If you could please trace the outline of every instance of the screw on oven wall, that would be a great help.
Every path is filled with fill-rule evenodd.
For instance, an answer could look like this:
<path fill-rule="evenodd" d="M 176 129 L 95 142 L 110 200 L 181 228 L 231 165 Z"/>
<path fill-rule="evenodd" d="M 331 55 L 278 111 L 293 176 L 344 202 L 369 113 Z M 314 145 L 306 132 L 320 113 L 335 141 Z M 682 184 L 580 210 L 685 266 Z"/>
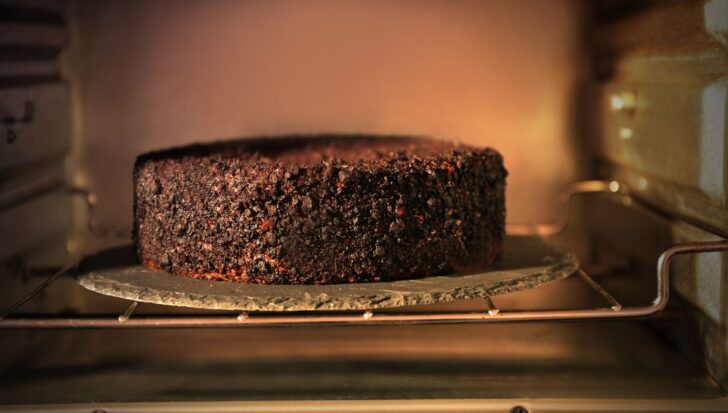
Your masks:
<path fill-rule="evenodd" d="M 522 406 L 515 406 L 511 409 L 511 413 L 529 413 L 528 409 Z"/>
<path fill-rule="evenodd" d="M 13 128 L 14 125 L 19 124 L 28 124 L 34 121 L 35 115 L 35 104 L 31 101 L 25 101 L 22 115 L 18 116 L 5 115 L 2 119 L 3 123 L 8 126 L 6 134 L 6 142 L 10 144 L 14 143 L 17 139 L 17 132 Z"/>

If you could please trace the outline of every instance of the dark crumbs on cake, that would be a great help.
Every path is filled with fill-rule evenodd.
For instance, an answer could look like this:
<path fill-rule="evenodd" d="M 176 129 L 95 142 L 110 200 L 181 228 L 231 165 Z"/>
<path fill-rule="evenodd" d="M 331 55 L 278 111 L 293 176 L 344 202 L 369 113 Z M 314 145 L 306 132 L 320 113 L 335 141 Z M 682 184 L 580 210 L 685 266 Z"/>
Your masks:
<path fill-rule="evenodd" d="M 137 159 L 134 170 L 134 240 L 140 261 L 148 268 L 196 278 L 262 284 L 322 284 L 389 281 L 470 271 L 491 263 L 502 251 L 505 228 L 505 179 L 507 175 L 501 155 L 493 149 L 416 137 L 322 135 L 258 138 L 183 147 L 144 154 Z"/>

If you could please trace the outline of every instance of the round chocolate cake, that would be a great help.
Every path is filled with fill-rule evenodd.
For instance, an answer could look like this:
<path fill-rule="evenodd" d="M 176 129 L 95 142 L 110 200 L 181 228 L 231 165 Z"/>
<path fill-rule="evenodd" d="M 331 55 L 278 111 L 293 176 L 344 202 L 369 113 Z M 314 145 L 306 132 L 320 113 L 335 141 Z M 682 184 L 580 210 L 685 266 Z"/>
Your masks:
<path fill-rule="evenodd" d="M 501 253 L 505 226 L 505 171 L 501 155 L 494 150 L 420 138 L 398 137 L 330 136 L 251 139 L 178 148 L 141 155 L 134 167 L 134 237 L 139 258 L 145 267 L 195 278 L 265 284 L 319 284 L 399 280 L 474 270 L 493 261 Z"/>

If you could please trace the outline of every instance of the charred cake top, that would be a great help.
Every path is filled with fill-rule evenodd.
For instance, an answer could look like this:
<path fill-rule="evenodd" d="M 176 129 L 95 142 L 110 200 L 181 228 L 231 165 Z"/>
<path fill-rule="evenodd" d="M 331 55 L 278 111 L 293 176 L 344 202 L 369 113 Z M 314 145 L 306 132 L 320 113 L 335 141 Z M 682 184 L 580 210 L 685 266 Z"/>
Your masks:
<path fill-rule="evenodd" d="M 287 165 L 308 167 L 324 162 L 337 162 L 363 165 L 369 163 L 376 165 L 383 163 L 420 161 L 440 157 L 459 152 L 484 151 L 500 156 L 497 152 L 489 148 L 478 148 L 463 144 L 420 137 L 398 136 L 387 136 L 377 137 L 361 135 L 322 135 L 314 136 L 303 135 L 293 136 L 252 138 L 206 144 L 198 144 L 153 152 L 140 156 L 137 160 L 137 166 L 151 159 L 157 160 L 204 159 L 232 159 L 245 163 L 255 162 L 278 163 Z"/>

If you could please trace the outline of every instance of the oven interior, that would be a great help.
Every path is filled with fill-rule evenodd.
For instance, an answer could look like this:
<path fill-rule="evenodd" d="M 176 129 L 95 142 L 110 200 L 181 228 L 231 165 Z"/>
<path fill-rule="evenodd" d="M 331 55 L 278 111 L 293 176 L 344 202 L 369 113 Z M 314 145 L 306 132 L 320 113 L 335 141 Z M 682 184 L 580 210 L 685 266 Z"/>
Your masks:
<path fill-rule="evenodd" d="M 507 411 L 728 410 L 727 280 L 728 184 L 726 137 L 728 45 L 728 1 L 385 2 L 328 2 L 4 1 L 0 1 L 0 217 L 1 308 L 0 341 L 2 347 L 0 405 L 12 408 L 105 411 L 183 409 L 198 411 L 241 408 L 247 411 Z M 247 136 L 323 132 L 429 135 L 499 149 L 509 170 L 507 201 L 509 231 L 542 236 L 577 253 L 583 273 L 533 289 L 499 296 L 403 309 L 409 314 L 480 314 L 481 319 L 375 322 L 401 310 L 385 310 L 332 325 L 314 322 L 224 326 L 134 326 L 123 322 L 151 317 L 170 320 L 221 315 L 217 312 L 143 304 L 96 294 L 78 286 L 68 265 L 94 249 L 130 243 L 133 161 L 139 153 L 182 144 Z M 648 316 L 508 320 L 507 313 L 651 307 L 659 289 L 658 259 L 665 250 L 685 248 L 669 263 L 668 306 Z M 106 319 L 102 326 L 55 325 L 56 320 Z M 21 306 L 11 307 L 36 288 L 39 292 Z M 570 189 L 579 193 L 570 200 L 563 194 Z"/>

